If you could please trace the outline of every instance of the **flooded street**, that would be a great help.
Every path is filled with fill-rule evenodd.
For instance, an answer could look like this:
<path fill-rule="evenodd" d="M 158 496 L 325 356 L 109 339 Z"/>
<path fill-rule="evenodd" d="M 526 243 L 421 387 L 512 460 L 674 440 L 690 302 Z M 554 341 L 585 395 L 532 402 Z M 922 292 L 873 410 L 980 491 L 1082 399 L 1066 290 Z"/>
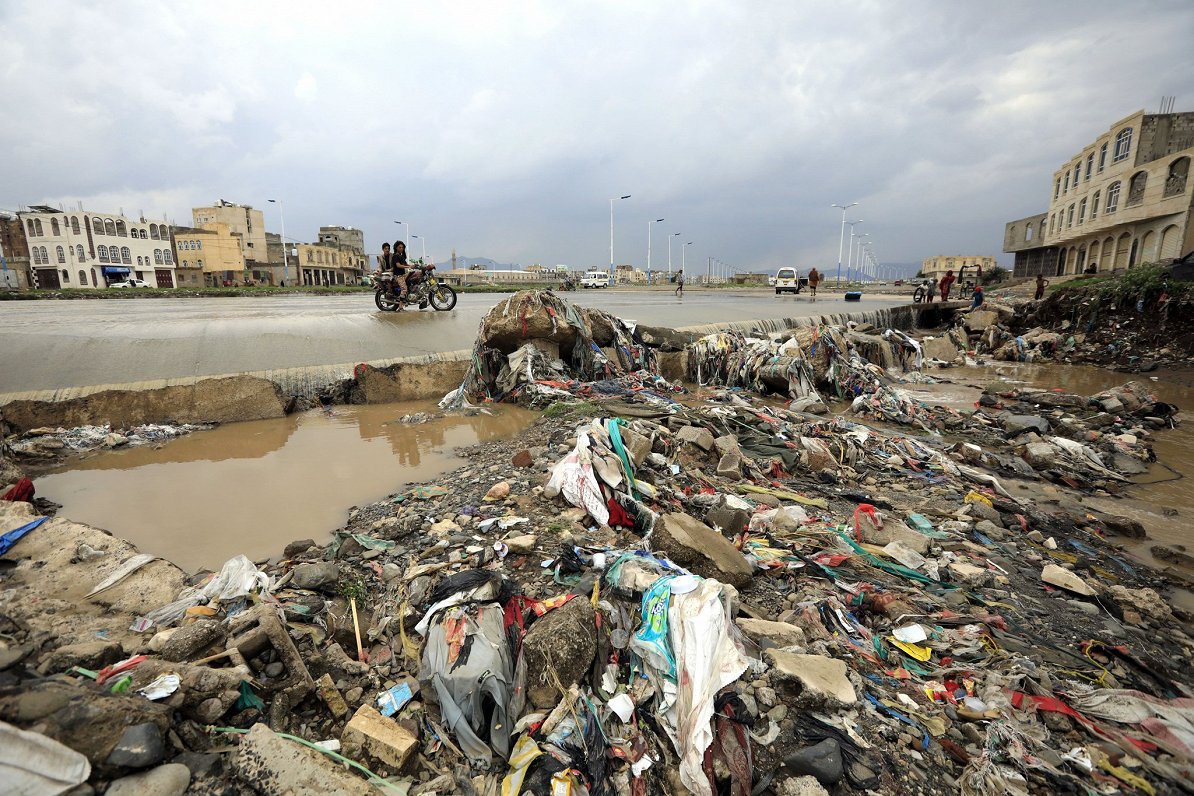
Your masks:
<path fill-rule="evenodd" d="M 433 478 L 460 464 L 455 448 L 510 437 L 529 425 L 539 414 L 511 406 L 494 406 L 492 415 L 450 415 L 413 426 L 398 421 L 405 414 L 437 411 L 434 402 L 336 407 L 330 415 L 317 410 L 284 418 L 230 424 L 154 447 L 105 452 L 70 464 L 38 479 L 38 493 L 63 505 L 61 515 L 105 529 L 136 544 L 144 552 L 159 555 L 192 572 L 204 567 L 216 568 L 238 552 L 255 559 L 278 554 L 288 542 L 309 537 L 324 543 L 332 530 L 343 525 L 348 507 L 376 501 L 410 483 Z"/>

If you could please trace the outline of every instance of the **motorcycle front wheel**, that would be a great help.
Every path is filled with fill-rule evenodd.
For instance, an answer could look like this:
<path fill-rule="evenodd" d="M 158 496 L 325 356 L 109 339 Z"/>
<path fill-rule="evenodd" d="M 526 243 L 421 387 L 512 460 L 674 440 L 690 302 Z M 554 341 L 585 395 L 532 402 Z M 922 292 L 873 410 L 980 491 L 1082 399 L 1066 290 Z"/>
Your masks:
<path fill-rule="evenodd" d="M 455 292 L 451 287 L 441 284 L 436 284 L 430 292 L 430 301 L 433 308 L 437 311 L 448 311 L 453 309 L 457 302 L 457 296 Z"/>
<path fill-rule="evenodd" d="M 385 290 L 381 291 L 375 291 L 375 303 L 379 310 L 386 311 L 395 311 L 400 307 L 397 299 L 389 295 Z"/>

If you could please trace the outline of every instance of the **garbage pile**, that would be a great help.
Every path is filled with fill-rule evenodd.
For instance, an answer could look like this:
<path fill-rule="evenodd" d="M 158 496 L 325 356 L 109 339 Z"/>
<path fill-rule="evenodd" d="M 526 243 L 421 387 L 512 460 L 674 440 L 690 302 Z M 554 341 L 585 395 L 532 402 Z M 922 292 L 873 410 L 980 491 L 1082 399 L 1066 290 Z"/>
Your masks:
<path fill-rule="evenodd" d="M 99 450 L 159 444 L 181 436 L 213 428 L 212 424 L 145 424 L 115 431 L 110 425 L 63 428 L 50 428 L 46 427 L 30 429 L 9 442 L 9 447 L 14 457 L 33 463 L 43 463 L 56 460 L 65 456 Z"/>

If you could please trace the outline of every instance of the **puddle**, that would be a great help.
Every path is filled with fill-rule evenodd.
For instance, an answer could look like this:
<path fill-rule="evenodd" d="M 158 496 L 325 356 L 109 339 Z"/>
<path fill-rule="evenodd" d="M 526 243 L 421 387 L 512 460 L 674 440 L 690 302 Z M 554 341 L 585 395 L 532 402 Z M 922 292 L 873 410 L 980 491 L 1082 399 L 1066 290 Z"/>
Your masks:
<path fill-rule="evenodd" d="M 433 478 L 463 463 L 454 452 L 457 448 L 514 436 L 540 415 L 514 406 L 494 406 L 492 415 L 450 415 L 415 426 L 397 422 L 405 414 L 438 411 L 433 402 L 337 407 L 330 416 L 318 410 L 279 419 L 233 423 L 153 447 L 100 453 L 38 478 L 38 493 L 63 505 L 60 516 L 105 529 L 192 572 L 204 567 L 215 569 L 238 552 L 254 560 L 278 554 L 289 541 L 306 538 L 324 540 L 345 521 L 347 509 L 379 500 L 411 483 Z"/>

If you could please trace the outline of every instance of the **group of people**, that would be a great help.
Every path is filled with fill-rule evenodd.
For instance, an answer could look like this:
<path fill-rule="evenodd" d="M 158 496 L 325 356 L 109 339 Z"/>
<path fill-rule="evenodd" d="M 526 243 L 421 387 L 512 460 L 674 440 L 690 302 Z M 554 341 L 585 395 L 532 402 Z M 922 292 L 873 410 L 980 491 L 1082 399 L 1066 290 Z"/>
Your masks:
<path fill-rule="evenodd" d="M 926 281 L 927 297 L 927 302 L 932 303 L 939 293 L 943 303 L 949 301 L 950 292 L 957 280 L 951 268 L 938 280 L 930 279 Z M 981 282 L 981 268 L 971 297 L 972 301 L 971 309 L 975 309 L 982 305 L 984 300 L 984 294 Z"/>
<path fill-rule="evenodd" d="M 399 239 L 394 245 L 392 251 L 389 243 L 383 243 L 381 253 L 378 258 L 378 270 L 383 273 L 392 273 L 394 277 L 389 288 L 391 292 L 397 290 L 400 301 L 397 309 L 402 310 L 407 291 L 406 281 L 408 264 L 405 243 Z"/>

